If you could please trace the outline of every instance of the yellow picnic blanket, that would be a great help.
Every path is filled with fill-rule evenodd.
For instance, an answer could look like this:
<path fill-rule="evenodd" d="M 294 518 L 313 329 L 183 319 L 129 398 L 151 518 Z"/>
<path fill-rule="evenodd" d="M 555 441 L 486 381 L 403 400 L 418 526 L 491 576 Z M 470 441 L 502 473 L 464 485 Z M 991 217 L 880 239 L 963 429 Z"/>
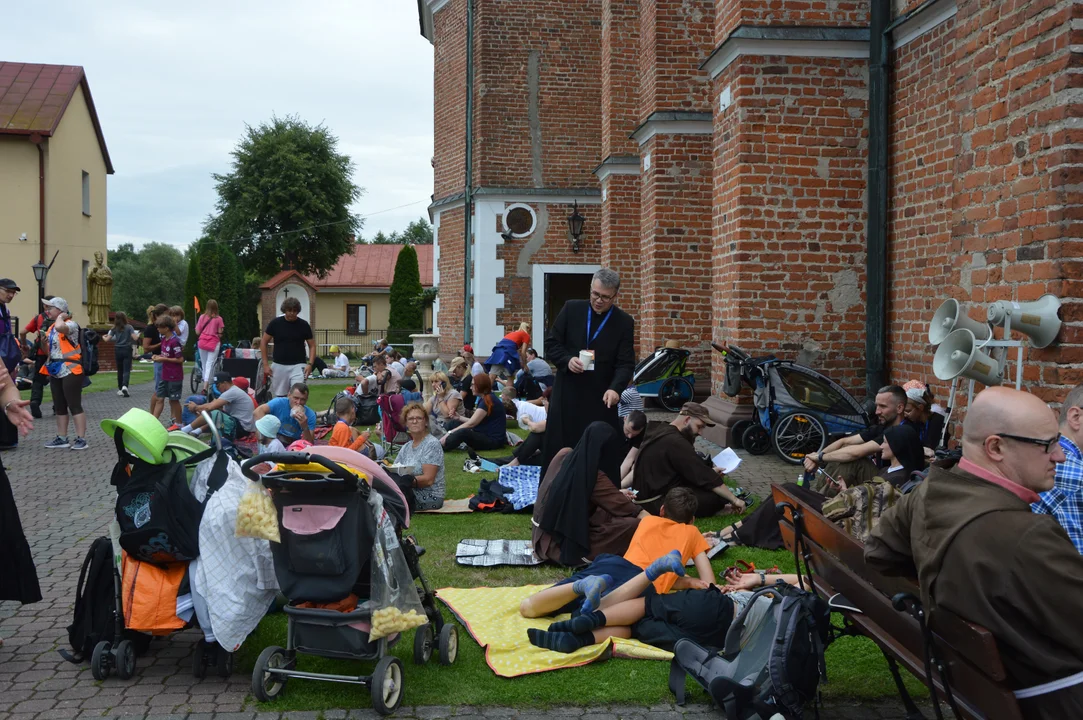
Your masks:
<path fill-rule="evenodd" d="M 518 613 L 521 600 L 549 586 L 544 585 L 466 589 L 444 588 L 436 591 L 437 595 L 456 615 L 479 645 L 486 648 L 486 662 L 499 677 L 512 677 L 584 665 L 609 656 L 668 661 L 673 657 L 672 653 L 635 640 L 611 638 L 602 644 L 589 646 L 568 654 L 541 649 L 530 644 L 527 634 L 527 628 L 546 629 L 551 622 L 569 618 L 569 614 L 535 619 L 524 618 Z"/>

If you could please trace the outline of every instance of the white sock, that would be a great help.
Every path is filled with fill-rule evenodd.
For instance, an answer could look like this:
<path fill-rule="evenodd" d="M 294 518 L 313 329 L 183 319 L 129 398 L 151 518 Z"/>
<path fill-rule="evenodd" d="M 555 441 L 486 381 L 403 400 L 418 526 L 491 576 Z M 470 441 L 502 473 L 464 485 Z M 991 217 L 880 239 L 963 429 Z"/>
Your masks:
<path fill-rule="evenodd" d="M 192 435 L 197 437 L 201 435 L 203 431 L 202 429 L 195 429 L 191 431 Z"/>
<path fill-rule="evenodd" d="M 192 424 L 188 424 L 181 428 L 181 431 L 187 433 L 191 434 L 193 431 Z"/>

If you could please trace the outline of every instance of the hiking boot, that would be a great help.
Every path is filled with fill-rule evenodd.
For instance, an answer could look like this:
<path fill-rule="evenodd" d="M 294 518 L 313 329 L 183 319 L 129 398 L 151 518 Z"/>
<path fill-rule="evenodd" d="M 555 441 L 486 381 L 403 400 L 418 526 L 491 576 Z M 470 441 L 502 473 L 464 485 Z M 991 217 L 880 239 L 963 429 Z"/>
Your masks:
<path fill-rule="evenodd" d="M 88 444 L 84 438 L 79 437 L 71 444 L 70 449 L 73 450 L 85 450 L 88 448 Z"/>
<path fill-rule="evenodd" d="M 31 405 L 30 410 L 32 417 L 36 419 L 41 419 L 43 416 L 39 405 Z"/>
<path fill-rule="evenodd" d="M 44 445 L 45 448 L 54 449 L 65 449 L 70 447 L 70 444 L 67 438 L 63 438 L 58 435 L 51 441 Z"/>
<path fill-rule="evenodd" d="M 123 386 L 120 391 L 120 394 L 124 397 L 130 397 L 130 395 L 129 390 L 127 386 Z"/>

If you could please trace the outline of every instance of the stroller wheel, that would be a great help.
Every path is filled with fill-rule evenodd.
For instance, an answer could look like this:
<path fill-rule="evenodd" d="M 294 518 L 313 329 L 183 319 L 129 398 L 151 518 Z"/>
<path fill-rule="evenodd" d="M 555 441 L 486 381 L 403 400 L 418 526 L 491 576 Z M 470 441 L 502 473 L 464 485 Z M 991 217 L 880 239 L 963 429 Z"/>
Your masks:
<path fill-rule="evenodd" d="M 730 430 L 731 444 L 734 449 L 743 449 L 743 435 L 747 428 L 752 425 L 752 420 L 741 420 L 734 424 Z"/>
<path fill-rule="evenodd" d="M 783 461 L 796 465 L 801 463 L 806 455 L 818 453 L 827 443 L 827 433 L 820 419 L 813 414 L 800 411 L 794 411 L 780 418 L 774 425 L 771 436 L 775 451 Z"/>
<path fill-rule="evenodd" d="M 433 653 L 433 642 L 434 638 L 433 627 L 430 623 L 417 628 L 414 639 L 414 665 L 423 665 L 429 662 Z"/>
<path fill-rule="evenodd" d="M 287 666 L 286 652 L 284 648 L 277 646 L 271 646 L 263 650 L 256 662 L 253 670 L 251 690 L 256 699 L 262 702 L 268 702 L 279 696 L 287 681 L 288 677 L 269 672 L 268 669 L 283 668 Z"/>
<path fill-rule="evenodd" d="M 758 424 L 752 424 L 744 432 L 742 438 L 742 445 L 745 450 L 753 455 L 762 455 L 768 452 L 771 448 L 771 437 L 767 430 Z"/>
<path fill-rule="evenodd" d="M 458 646 L 457 627 L 452 623 L 446 623 L 440 632 L 439 641 L 439 660 L 441 665 L 447 666 L 451 665 L 456 661 L 458 652 Z"/>
<path fill-rule="evenodd" d="M 668 378 L 659 388 L 657 398 L 662 407 L 671 412 L 679 412 L 684 403 L 692 400 L 694 391 L 691 382 L 683 376 Z"/>
<path fill-rule="evenodd" d="M 116 648 L 115 653 L 117 676 L 123 680 L 128 680 L 135 674 L 136 666 L 136 658 L 135 647 L 131 641 L 126 639 L 119 642 Z"/>
<path fill-rule="evenodd" d="M 398 707 L 402 700 L 403 670 L 401 662 L 396 656 L 386 656 L 379 661 L 374 670 L 370 687 L 373 708 L 381 715 L 387 715 L 393 713 Z"/>
<path fill-rule="evenodd" d="M 193 659 L 193 676 L 197 679 L 203 679 L 206 675 L 207 669 L 209 662 L 209 644 L 201 637 L 197 642 L 194 650 Z"/>
<path fill-rule="evenodd" d="M 110 672 L 112 661 L 112 657 L 110 653 L 112 646 L 110 642 L 103 640 L 96 644 L 93 651 L 91 661 L 91 667 L 92 675 L 95 680 L 102 681 L 106 679 Z"/>

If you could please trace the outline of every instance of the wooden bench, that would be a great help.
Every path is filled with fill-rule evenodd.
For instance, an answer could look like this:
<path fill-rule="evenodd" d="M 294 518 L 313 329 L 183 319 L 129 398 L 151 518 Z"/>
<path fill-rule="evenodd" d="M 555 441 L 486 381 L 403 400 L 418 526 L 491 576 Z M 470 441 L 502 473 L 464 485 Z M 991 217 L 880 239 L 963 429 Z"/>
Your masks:
<path fill-rule="evenodd" d="M 870 638 L 884 653 L 910 718 L 922 718 L 902 684 L 897 665 L 901 664 L 928 686 L 924 637 L 918 621 L 909 613 L 896 610 L 891 599 L 899 592 L 921 597 L 915 580 L 884 576 L 865 565 L 863 545 L 811 507 L 789 494 L 783 487 L 772 485 L 774 503 L 786 503 L 799 510 L 804 550 L 808 555 L 816 591 L 827 600 L 839 592 L 861 611 L 843 613 L 854 631 Z M 940 657 L 948 669 L 949 685 L 959 711 L 967 718 L 998 720 L 1020 720 L 1024 717 L 1006 680 L 1007 676 L 994 638 L 988 630 L 968 622 L 948 611 L 938 609 L 930 620 L 930 627 Z M 793 551 L 795 535 L 792 513 L 787 507 L 782 516 L 780 526 L 787 548 Z M 934 668 L 932 683 L 941 699 L 946 699 L 940 676 Z"/>

